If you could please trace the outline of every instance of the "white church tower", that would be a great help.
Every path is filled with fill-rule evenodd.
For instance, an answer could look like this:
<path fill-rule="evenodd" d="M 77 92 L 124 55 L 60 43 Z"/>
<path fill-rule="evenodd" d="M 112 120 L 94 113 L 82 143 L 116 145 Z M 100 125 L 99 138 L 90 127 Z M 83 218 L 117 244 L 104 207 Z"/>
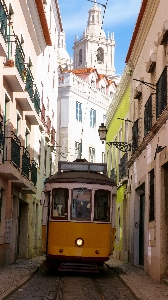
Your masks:
<path fill-rule="evenodd" d="M 95 0 L 93 7 L 89 11 L 89 15 L 88 19 L 87 26 L 80 40 L 76 35 L 73 50 L 74 48 L 73 69 L 91 68 L 90 67 L 96 68 L 99 74 L 103 74 L 112 79 L 115 75 L 114 58 L 114 52 L 115 46 L 114 33 L 108 34 L 107 38 L 102 26 L 102 15 L 100 7 L 98 7 L 96 0 Z"/>

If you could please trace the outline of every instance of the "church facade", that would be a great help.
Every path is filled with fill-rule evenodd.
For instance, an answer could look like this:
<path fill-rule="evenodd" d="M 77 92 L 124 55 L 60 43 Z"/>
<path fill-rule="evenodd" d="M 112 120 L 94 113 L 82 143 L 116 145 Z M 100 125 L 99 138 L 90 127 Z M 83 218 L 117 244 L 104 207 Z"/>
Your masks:
<path fill-rule="evenodd" d="M 105 116 L 108 108 L 111 102 L 117 86 L 119 79 L 115 74 L 114 59 L 114 52 L 115 44 L 113 32 L 108 38 L 102 28 L 102 15 L 101 10 L 96 1 L 89 11 L 87 26 L 80 40 L 76 37 L 73 48 L 74 52 L 73 63 L 68 57 L 65 44 L 65 35 L 61 34 L 58 49 L 58 61 L 60 62 L 59 73 L 57 111 L 58 109 L 58 121 L 57 125 L 58 131 L 57 137 L 58 145 L 58 151 L 59 160 L 65 160 L 72 161 L 77 158 L 84 158 L 91 162 L 105 162 L 105 147 L 99 139 L 98 129 L 101 123 L 105 123 Z M 61 56 L 64 52 L 64 58 Z"/>

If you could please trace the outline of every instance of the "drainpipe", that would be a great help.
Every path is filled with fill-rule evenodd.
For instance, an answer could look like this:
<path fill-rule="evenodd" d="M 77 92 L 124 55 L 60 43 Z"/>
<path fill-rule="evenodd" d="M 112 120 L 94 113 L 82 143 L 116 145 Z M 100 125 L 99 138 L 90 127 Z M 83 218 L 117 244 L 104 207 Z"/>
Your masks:
<path fill-rule="evenodd" d="M 48 209 L 47 224 L 47 231 L 46 246 L 46 257 L 47 259 L 48 249 L 48 242 L 49 228 L 49 224 L 50 210 L 50 192 L 48 192 Z"/>

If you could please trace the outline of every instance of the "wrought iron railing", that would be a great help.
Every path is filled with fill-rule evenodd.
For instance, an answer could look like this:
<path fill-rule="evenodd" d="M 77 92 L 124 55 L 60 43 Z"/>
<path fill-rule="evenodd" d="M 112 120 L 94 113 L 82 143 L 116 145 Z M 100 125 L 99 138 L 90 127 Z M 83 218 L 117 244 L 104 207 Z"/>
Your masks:
<path fill-rule="evenodd" d="M 115 181 L 117 180 L 116 171 L 115 173 L 115 168 L 113 168 L 110 172 L 110 178 Z"/>
<path fill-rule="evenodd" d="M 34 79 L 30 68 L 29 65 L 26 70 L 26 83 L 25 88 L 29 95 L 33 103 L 34 90 L 33 87 L 34 83 Z"/>
<path fill-rule="evenodd" d="M 31 180 L 34 185 L 35 187 L 37 183 L 37 165 L 34 159 L 32 159 L 31 170 Z"/>
<path fill-rule="evenodd" d="M 4 142 L 3 149 L 4 154 L 3 157 L 3 164 L 6 161 L 10 161 L 14 166 L 15 168 L 20 169 L 20 164 L 21 156 L 20 151 L 21 147 L 21 143 L 19 139 L 15 134 L 14 132 L 11 132 L 11 137 L 5 137 L 5 141 L 7 139 L 11 139 L 11 145 L 9 148 L 9 144 L 8 144 Z"/>
<path fill-rule="evenodd" d="M 25 55 L 20 41 L 19 40 L 17 36 L 15 36 L 15 42 L 16 46 L 15 53 L 15 65 L 23 81 L 25 82 L 26 76 L 25 59 Z"/>
<path fill-rule="evenodd" d="M 153 118 L 152 113 L 152 96 L 151 94 L 147 101 L 145 105 L 144 116 L 144 136 L 146 136 L 146 135 L 150 130 L 152 126 L 152 116 Z"/>
<path fill-rule="evenodd" d="M 6 6 L 3 1 L 0 0 L 0 32 L 4 38 L 5 42 L 6 41 L 7 35 L 7 18 L 8 14 Z"/>
<path fill-rule="evenodd" d="M 30 163 L 30 155 L 28 151 L 24 146 L 23 148 L 22 163 L 22 174 L 29 179 Z"/>
<path fill-rule="evenodd" d="M 120 182 L 122 178 L 123 180 L 123 178 L 128 176 L 128 170 L 127 165 L 128 159 L 128 155 L 129 154 L 125 153 L 120 160 L 119 169 L 119 180 Z"/>
<path fill-rule="evenodd" d="M 35 84 L 34 97 L 34 101 L 33 99 L 35 109 L 38 115 L 39 115 L 40 111 L 41 111 L 40 108 L 40 95 L 38 91 L 37 87 Z"/>
<path fill-rule="evenodd" d="M 162 112 L 165 108 L 167 105 L 167 66 L 166 66 L 163 71 L 158 81 L 157 80 L 156 89 L 156 119 L 160 116 Z"/>
<path fill-rule="evenodd" d="M 132 155 L 138 147 L 138 120 L 139 122 L 138 118 L 134 123 L 132 129 Z"/>

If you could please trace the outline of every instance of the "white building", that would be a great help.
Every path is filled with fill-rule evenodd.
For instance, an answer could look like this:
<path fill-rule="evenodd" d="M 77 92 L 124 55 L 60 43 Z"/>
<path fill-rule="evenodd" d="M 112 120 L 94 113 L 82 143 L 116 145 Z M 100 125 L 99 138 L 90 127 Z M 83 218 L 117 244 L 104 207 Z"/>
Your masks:
<path fill-rule="evenodd" d="M 68 54 L 65 48 L 65 34 L 60 35 L 59 49 L 60 63 L 58 95 L 58 121 L 57 125 L 58 129 L 57 139 L 58 143 L 57 147 L 57 152 L 60 160 L 65 160 L 72 161 L 77 158 L 84 158 L 91 162 L 104 162 L 104 156 L 105 148 L 102 144 L 99 138 L 98 129 L 101 123 L 105 123 L 105 116 L 118 82 L 119 78 L 115 75 L 114 60 L 114 47 L 115 49 L 114 33 L 107 37 L 102 29 L 101 10 L 95 1 L 93 6 L 89 11 L 88 23 L 81 40 L 75 39 L 74 50 L 73 69 L 70 57 L 68 63 Z M 64 59 L 60 54 L 64 52 Z"/>
<path fill-rule="evenodd" d="M 1 149 L 0 154 L 0 266 L 14 262 L 18 258 L 32 257 L 33 255 L 41 253 L 41 209 L 40 200 L 43 189 L 43 183 L 46 177 L 55 172 L 56 160 L 56 156 L 51 152 L 52 148 L 49 146 L 55 146 L 55 134 L 57 123 L 56 101 L 58 92 L 57 83 L 57 48 L 58 32 L 62 31 L 62 27 L 59 9 L 58 2 L 53 0 L 45 1 L 41 1 L 22 0 L 18 1 L 0 0 L 0 90 L 0 130 L 1 140 L 0 145 Z"/>
<path fill-rule="evenodd" d="M 100 8 L 95 1 L 94 5 L 89 11 L 89 15 L 87 24 L 87 28 L 85 30 L 80 40 L 77 35 L 75 38 L 74 47 L 73 46 L 74 52 L 74 58 L 73 65 L 74 69 L 93 67 L 96 68 L 98 73 L 107 75 L 112 80 L 115 75 L 114 58 L 115 42 L 114 37 L 114 33 L 108 34 L 107 38 L 102 26 L 102 14 Z"/>

